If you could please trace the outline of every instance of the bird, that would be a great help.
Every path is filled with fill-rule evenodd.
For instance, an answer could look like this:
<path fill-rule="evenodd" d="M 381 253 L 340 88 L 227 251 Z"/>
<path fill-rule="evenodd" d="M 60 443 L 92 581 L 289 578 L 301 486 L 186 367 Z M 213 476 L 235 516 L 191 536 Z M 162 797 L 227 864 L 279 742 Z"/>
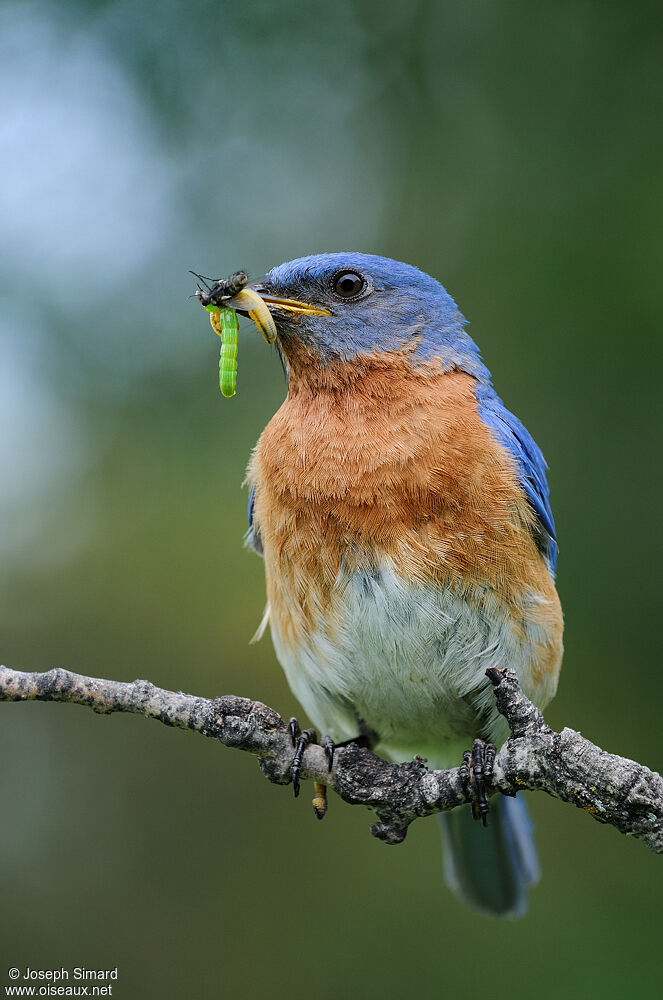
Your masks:
<path fill-rule="evenodd" d="M 331 746 L 356 741 L 395 763 L 422 756 L 433 769 L 455 766 L 475 739 L 499 746 L 509 731 L 497 711 L 486 669 L 513 667 L 527 696 L 541 708 L 555 695 L 562 656 L 563 617 L 555 584 L 557 544 L 543 454 L 523 424 L 503 404 L 454 299 L 436 279 L 407 263 L 355 251 L 315 254 L 283 263 L 247 287 L 264 301 L 276 327 L 276 343 L 287 377 L 287 397 L 263 430 L 250 459 L 247 478 L 250 489 L 248 544 L 264 558 L 267 600 L 263 629 L 269 624 L 275 652 L 295 697 Z M 472 908 L 496 916 L 521 916 L 528 907 L 528 889 L 539 880 L 538 860 L 525 802 L 498 795 L 484 830 L 468 804 L 441 814 L 445 881 Z"/>

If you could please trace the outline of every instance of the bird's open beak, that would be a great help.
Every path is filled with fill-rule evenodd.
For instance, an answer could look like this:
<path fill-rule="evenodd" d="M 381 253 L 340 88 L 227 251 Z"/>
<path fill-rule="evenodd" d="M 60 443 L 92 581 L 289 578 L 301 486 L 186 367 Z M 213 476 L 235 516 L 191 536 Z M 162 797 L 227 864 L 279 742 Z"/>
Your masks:
<path fill-rule="evenodd" d="M 257 291 L 251 288 L 242 288 L 234 297 L 227 301 L 227 306 L 249 316 L 260 330 L 265 340 L 270 344 L 275 341 L 277 334 L 276 326 L 267 305 Z"/>
<path fill-rule="evenodd" d="M 277 296 L 273 296 L 263 292 L 261 295 L 262 300 L 267 304 L 270 309 L 274 309 L 288 313 L 299 314 L 308 314 L 331 315 L 330 310 L 298 300 L 283 298 Z"/>
<path fill-rule="evenodd" d="M 257 286 L 253 288 L 248 287 L 244 288 L 227 303 L 228 306 L 248 315 L 256 323 L 267 343 L 273 343 L 277 335 L 276 325 L 271 313 L 272 310 L 295 315 L 310 314 L 331 315 L 329 310 L 302 301 L 270 295 Z"/>

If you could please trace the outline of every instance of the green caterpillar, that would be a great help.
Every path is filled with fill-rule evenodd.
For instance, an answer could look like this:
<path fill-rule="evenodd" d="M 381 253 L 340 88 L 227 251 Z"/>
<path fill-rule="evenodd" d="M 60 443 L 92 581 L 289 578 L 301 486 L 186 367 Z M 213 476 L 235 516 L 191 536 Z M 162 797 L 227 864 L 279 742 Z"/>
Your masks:
<path fill-rule="evenodd" d="M 234 396 L 236 388 L 238 346 L 238 334 L 239 328 L 236 311 L 227 307 L 211 309 L 207 307 L 210 312 L 210 321 L 214 330 L 222 339 L 219 364 L 219 386 L 224 397 L 228 398 Z"/>
<path fill-rule="evenodd" d="M 224 397 L 232 397 L 236 390 L 238 343 L 238 323 L 236 310 L 240 309 L 243 315 L 248 315 L 258 327 L 269 344 L 273 344 L 277 337 L 277 329 L 267 304 L 256 290 L 245 287 L 248 280 L 246 272 L 237 272 L 226 279 L 212 280 L 192 272 L 199 281 L 195 295 L 210 314 L 210 321 L 213 329 L 222 338 L 219 367 L 219 386 Z"/>

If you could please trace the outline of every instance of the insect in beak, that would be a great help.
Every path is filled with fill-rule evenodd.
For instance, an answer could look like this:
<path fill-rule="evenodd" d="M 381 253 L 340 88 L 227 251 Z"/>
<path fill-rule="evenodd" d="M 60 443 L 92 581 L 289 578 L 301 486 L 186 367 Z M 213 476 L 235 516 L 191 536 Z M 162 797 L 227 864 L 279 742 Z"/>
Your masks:
<path fill-rule="evenodd" d="M 238 344 L 238 326 L 237 315 L 234 309 L 224 307 L 220 309 L 206 307 L 210 313 L 210 320 L 212 327 L 222 340 L 219 364 L 219 386 L 224 397 L 228 398 L 235 395 L 236 387 Z"/>
<path fill-rule="evenodd" d="M 239 271 L 225 279 L 214 280 L 190 271 L 200 281 L 195 295 L 206 309 L 213 314 L 223 308 L 237 310 L 248 315 L 255 323 L 268 343 L 273 343 L 277 335 L 276 327 L 268 308 L 261 297 L 254 289 L 246 288 L 248 278 L 245 272 Z"/>
<path fill-rule="evenodd" d="M 225 303 L 227 307 L 247 313 L 261 332 L 265 340 L 270 344 L 276 340 L 277 332 L 275 322 L 265 301 L 255 290 L 248 288 L 242 288 L 236 295 Z"/>
<path fill-rule="evenodd" d="M 277 329 L 270 308 L 282 313 L 295 315 L 310 314 L 331 315 L 329 310 L 301 301 L 267 294 L 265 290 L 247 286 L 248 279 L 245 272 L 238 271 L 226 279 L 212 280 L 193 272 L 199 283 L 195 295 L 209 313 L 212 327 L 222 340 L 219 370 L 219 384 L 224 397 L 235 395 L 237 369 L 238 335 L 237 312 L 247 315 L 258 327 L 267 343 L 273 344 L 277 337 Z"/>

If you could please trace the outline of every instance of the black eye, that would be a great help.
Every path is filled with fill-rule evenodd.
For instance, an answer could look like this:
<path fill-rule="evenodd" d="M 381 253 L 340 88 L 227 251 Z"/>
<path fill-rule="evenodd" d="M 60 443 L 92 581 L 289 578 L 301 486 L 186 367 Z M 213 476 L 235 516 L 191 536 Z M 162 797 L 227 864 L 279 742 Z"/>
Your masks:
<path fill-rule="evenodd" d="M 346 299 L 350 299 L 360 294 L 366 288 L 366 282 L 364 278 L 355 272 L 340 272 L 333 278 L 333 288 L 335 293 L 342 298 Z"/>

